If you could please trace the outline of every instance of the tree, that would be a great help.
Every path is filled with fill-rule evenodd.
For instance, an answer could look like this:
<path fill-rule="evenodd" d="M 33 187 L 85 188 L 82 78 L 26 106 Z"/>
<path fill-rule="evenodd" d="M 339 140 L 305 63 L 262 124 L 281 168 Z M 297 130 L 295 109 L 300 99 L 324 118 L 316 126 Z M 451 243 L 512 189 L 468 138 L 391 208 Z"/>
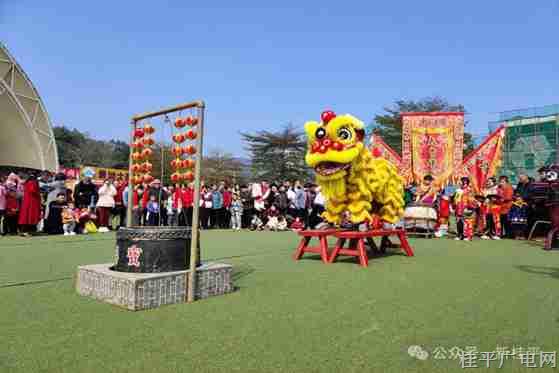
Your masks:
<path fill-rule="evenodd" d="M 230 185 L 243 183 L 243 166 L 241 162 L 233 157 L 230 153 L 226 153 L 219 149 L 213 149 L 202 161 L 201 176 L 205 183 L 209 185 L 223 181 Z"/>
<path fill-rule="evenodd" d="M 56 139 L 56 143 L 58 152 L 59 162 L 63 167 L 78 167 L 82 165 L 84 160 L 82 150 L 87 142 L 87 136 L 76 129 L 71 130 L 64 126 L 58 126 L 53 128 L 53 132 Z"/>
<path fill-rule="evenodd" d="M 260 131 L 252 134 L 248 133 L 240 133 L 246 145 L 246 150 L 251 153 L 252 171 L 253 177 L 258 181 L 262 180 L 279 182 L 291 180 L 308 179 L 309 175 L 309 170 L 305 163 L 304 159 L 306 148 L 306 141 L 301 131 L 296 130 L 292 124 L 287 124 L 280 130 L 275 132 L 269 131 Z"/>
<path fill-rule="evenodd" d="M 55 126 L 53 130 L 56 140 L 59 158 L 59 162 L 61 166 L 70 168 L 79 167 L 84 165 L 101 167 L 127 169 L 130 149 L 127 143 L 123 141 L 117 140 L 104 141 L 91 138 L 88 134 L 83 133 L 76 129 L 70 129 L 64 126 Z"/>
<path fill-rule="evenodd" d="M 431 97 L 422 99 L 418 101 L 410 100 L 399 100 L 395 102 L 393 106 L 384 108 L 385 113 L 380 114 L 375 116 L 373 124 L 371 124 L 372 133 L 381 136 L 386 143 L 396 151 L 401 154 L 402 150 L 402 123 L 401 112 L 451 112 L 455 111 L 460 112 L 465 112 L 464 105 L 452 105 L 446 99 L 439 97 Z M 464 155 L 472 151 L 474 148 L 473 138 L 471 134 L 464 131 Z"/>

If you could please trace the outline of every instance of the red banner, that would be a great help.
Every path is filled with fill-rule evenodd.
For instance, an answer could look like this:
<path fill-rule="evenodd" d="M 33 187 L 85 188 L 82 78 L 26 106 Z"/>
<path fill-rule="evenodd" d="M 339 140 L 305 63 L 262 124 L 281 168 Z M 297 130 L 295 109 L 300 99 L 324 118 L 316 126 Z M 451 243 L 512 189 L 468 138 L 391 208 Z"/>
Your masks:
<path fill-rule="evenodd" d="M 472 187 L 479 194 L 487 179 L 495 175 L 501 163 L 502 145 L 505 134 L 505 127 L 502 126 L 487 137 L 464 161 L 460 171 L 460 176 L 466 176 L 470 178 Z"/>
<path fill-rule="evenodd" d="M 414 181 L 420 182 L 426 174 L 432 175 L 436 185 L 445 185 L 458 179 L 458 172 L 462 163 L 464 120 L 464 112 L 431 112 L 429 113 L 402 113 L 403 132 L 402 137 L 402 174 L 408 182 Z"/>
<path fill-rule="evenodd" d="M 384 141 L 380 136 L 373 134 L 371 138 L 371 151 L 375 157 L 381 157 L 387 160 L 393 164 L 396 168 L 400 169 L 402 161 L 402 159 L 399 154 L 395 151 L 387 144 Z"/>

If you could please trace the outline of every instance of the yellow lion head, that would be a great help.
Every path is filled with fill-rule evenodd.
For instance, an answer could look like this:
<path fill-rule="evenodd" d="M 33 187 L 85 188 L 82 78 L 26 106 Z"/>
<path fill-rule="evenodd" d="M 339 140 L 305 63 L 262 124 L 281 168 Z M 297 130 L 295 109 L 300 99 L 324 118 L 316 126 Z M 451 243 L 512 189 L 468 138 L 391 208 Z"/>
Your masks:
<path fill-rule="evenodd" d="M 310 121 L 305 124 L 305 129 L 308 139 L 308 148 L 305 159 L 307 164 L 315 170 L 318 180 L 322 180 L 326 181 L 340 178 L 346 175 L 348 170 L 353 162 L 360 154 L 364 146 L 363 142 L 364 136 L 364 125 L 361 121 L 349 114 L 336 116 L 332 111 L 324 111 L 321 116 L 321 123 L 314 121 Z"/>

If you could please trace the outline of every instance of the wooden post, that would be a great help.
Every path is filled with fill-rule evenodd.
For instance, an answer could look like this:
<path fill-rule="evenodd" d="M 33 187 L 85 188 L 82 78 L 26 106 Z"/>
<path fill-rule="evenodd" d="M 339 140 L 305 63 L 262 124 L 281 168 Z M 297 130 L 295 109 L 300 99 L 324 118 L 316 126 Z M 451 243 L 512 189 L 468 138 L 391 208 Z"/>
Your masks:
<path fill-rule="evenodd" d="M 199 118 L 197 133 L 197 157 L 195 163 L 194 199 L 191 233 L 190 262 L 190 269 L 188 279 L 187 302 L 192 302 L 195 300 L 196 286 L 196 267 L 198 259 L 199 237 L 199 214 L 200 200 L 201 178 L 201 170 L 203 154 L 203 141 L 205 104 L 201 101 L 198 106 Z"/>
<path fill-rule="evenodd" d="M 134 151 L 134 148 L 132 148 L 132 144 L 134 141 L 134 133 L 136 129 L 136 121 L 132 119 L 131 123 L 130 148 L 129 161 L 129 165 L 128 188 L 127 204 L 126 219 L 126 227 L 130 228 L 132 225 L 133 202 L 133 198 L 134 186 L 132 182 L 133 174 L 132 170 L 133 162 L 132 155 Z"/>

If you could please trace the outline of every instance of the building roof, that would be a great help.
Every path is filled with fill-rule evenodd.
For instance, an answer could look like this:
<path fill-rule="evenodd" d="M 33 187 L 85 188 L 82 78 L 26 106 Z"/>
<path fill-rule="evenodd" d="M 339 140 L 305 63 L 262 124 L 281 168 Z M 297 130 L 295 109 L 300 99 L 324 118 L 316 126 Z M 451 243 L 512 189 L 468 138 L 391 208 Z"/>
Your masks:
<path fill-rule="evenodd" d="M 36 89 L 21 67 L 15 60 L 4 45 L 0 42 L 0 165 L 54 171 L 58 168 L 58 157 L 55 139 L 50 120 L 44 105 Z"/>

